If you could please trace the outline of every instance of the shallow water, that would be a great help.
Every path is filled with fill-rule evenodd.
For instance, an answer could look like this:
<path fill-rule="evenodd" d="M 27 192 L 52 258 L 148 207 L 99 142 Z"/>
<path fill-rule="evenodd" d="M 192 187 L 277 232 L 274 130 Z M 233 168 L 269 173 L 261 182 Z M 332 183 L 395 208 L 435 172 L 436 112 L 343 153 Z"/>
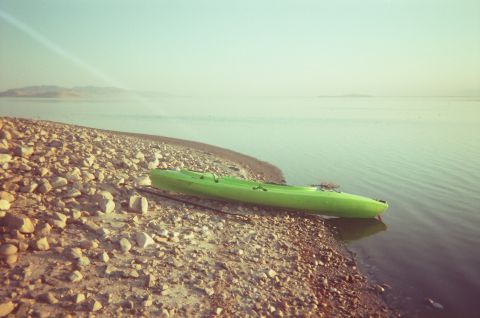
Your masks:
<path fill-rule="evenodd" d="M 272 163 L 281 168 L 288 182 L 294 184 L 308 184 L 330 181 L 340 184 L 343 191 L 384 199 L 391 204 L 381 223 L 374 221 L 328 221 L 339 229 L 338 238 L 344 240 L 360 260 L 361 266 L 373 279 L 392 286 L 388 299 L 399 308 L 407 311 L 409 316 L 458 317 L 473 317 L 478 313 L 477 298 L 480 293 L 480 254 L 477 249 L 480 241 L 480 98 L 214 98 L 166 98 L 147 101 L 139 98 L 128 100 L 59 101 L 46 99 L 0 99 L 0 115 L 45 119 L 100 128 L 162 135 L 205 142 L 239 151 Z M 444 310 L 434 309 L 424 303 L 426 296 L 444 305 Z"/>

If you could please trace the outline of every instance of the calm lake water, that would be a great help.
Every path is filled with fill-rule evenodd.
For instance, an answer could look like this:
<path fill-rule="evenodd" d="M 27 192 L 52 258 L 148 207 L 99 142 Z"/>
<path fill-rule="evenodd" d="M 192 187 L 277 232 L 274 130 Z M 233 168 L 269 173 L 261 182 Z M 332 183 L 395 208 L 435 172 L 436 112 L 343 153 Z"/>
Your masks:
<path fill-rule="evenodd" d="M 396 307 L 407 311 L 407 316 L 430 317 L 479 317 L 478 301 L 480 286 L 480 98 L 167 98 L 151 100 L 138 98 L 126 101 L 101 100 L 75 101 L 40 99 L 0 99 L 0 115 L 52 120 L 99 128 L 162 135 L 205 142 L 239 151 L 272 163 L 281 168 L 289 184 L 308 184 L 330 181 L 340 184 L 342 191 L 388 200 L 390 207 L 382 219 L 384 224 L 374 221 L 331 221 L 339 229 L 339 238 L 344 240 L 360 261 L 362 270 L 374 280 L 392 286 L 387 298 Z M 428 297 L 443 305 L 444 310 L 434 309 L 424 301 Z"/>

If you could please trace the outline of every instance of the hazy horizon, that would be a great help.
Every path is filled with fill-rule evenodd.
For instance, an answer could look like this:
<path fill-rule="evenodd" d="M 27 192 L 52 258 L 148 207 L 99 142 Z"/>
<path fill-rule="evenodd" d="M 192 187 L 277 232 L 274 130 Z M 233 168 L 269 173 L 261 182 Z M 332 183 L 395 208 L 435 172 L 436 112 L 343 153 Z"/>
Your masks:
<path fill-rule="evenodd" d="M 0 6 L 0 37 L 2 45 L 0 52 L 0 91 L 12 88 L 37 85 L 82 86 L 86 85 L 119 87 L 135 91 L 152 91 L 176 95 L 237 96 L 310 96 L 357 94 L 380 96 L 480 96 L 480 1 L 403 1 L 373 0 L 360 2 L 347 0 L 334 2 L 292 1 L 248 1 L 240 3 L 213 1 L 146 1 L 141 3 L 130 1 L 75 2 L 49 1 L 35 2 L 1 1 Z"/>

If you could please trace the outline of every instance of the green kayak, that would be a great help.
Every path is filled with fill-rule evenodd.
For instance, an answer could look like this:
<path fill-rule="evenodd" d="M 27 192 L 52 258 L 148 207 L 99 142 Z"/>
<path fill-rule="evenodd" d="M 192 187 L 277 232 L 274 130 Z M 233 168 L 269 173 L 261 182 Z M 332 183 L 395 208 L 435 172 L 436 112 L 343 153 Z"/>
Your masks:
<path fill-rule="evenodd" d="M 211 173 L 204 173 L 185 170 L 169 170 L 153 169 L 150 173 L 150 178 L 154 187 L 164 190 L 207 198 L 248 203 L 297 210 L 302 210 L 324 215 L 351 218 L 370 218 L 378 216 L 386 210 L 388 205 L 385 201 L 377 200 L 350 194 L 327 190 L 322 190 L 314 186 L 306 187 L 264 183 L 244 180 L 228 176 L 218 177 Z"/>

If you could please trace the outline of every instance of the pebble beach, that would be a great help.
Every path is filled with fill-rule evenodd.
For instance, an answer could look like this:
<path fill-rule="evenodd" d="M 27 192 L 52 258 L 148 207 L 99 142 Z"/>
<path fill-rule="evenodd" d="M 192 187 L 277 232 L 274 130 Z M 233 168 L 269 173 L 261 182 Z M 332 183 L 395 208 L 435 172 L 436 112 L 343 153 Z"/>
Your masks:
<path fill-rule="evenodd" d="M 281 171 L 272 165 L 242 154 L 209 145 L 170 138 L 108 131 L 44 121 L 3 117 L 0 123 L 0 317 L 304 317 L 398 317 L 397 313 L 386 304 L 382 296 L 389 287 L 372 283 L 358 270 L 356 262 L 334 235 L 323 218 L 303 213 L 171 195 L 193 203 L 180 202 L 141 190 L 150 186 L 149 169 L 186 169 L 257 180 L 279 182 L 283 180 Z M 215 209 L 201 208 L 196 203 Z"/>

